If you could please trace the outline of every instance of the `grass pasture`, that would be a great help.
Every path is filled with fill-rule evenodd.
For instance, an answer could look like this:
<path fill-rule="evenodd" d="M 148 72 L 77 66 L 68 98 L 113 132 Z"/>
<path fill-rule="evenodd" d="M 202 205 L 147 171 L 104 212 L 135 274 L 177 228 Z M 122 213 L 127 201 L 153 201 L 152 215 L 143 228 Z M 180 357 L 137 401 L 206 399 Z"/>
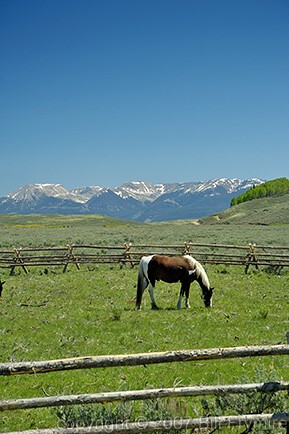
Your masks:
<path fill-rule="evenodd" d="M 191 309 L 176 310 L 179 286 L 158 282 L 155 295 L 161 310 L 151 311 L 148 292 L 144 294 L 142 312 L 135 311 L 134 302 L 137 271 L 128 266 L 121 269 L 115 265 L 82 266 L 79 271 L 71 265 L 64 275 L 61 267 L 50 268 L 46 273 L 41 267 L 32 269 L 27 276 L 20 270 L 10 277 L 8 270 L 1 269 L 1 279 L 6 281 L 0 303 L 0 362 L 44 360 L 82 356 L 135 353 L 185 349 L 285 343 L 285 334 L 289 327 L 288 270 L 279 275 L 251 269 L 246 276 L 242 267 L 209 265 L 205 267 L 214 290 L 213 309 L 205 309 L 200 297 L 201 291 L 195 282 L 191 288 Z M 186 241 L 239 244 L 244 245 L 250 241 L 258 244 L 289 245 L 288 225 L 255 226 L 251 225 L 197 225 L 190 221 L 152 224 L 131 223 L 97 216 L 0 216 L 1 247 L 54 246 L 77 242 L 95 244 L 121 244 L 125 242 L 161 244 L 180 243 Z M 8 377 L 0 377 L 0 399 L 6 399 L 87 393 L 110 391 L 194 385 L 240 383 L 245 376 L 251 382 L 259 371 L 267 382 L 268 377 L 288 381 L 288 356 L 209 361 L 78 371 Z M 58 426 L 58 419 L 52 409 L 37 409 L 1 413 L 0 432 Z M 190 398 L 182 401 L 181 410 L 189 416 L 199 416 L 199 400 Z"/>

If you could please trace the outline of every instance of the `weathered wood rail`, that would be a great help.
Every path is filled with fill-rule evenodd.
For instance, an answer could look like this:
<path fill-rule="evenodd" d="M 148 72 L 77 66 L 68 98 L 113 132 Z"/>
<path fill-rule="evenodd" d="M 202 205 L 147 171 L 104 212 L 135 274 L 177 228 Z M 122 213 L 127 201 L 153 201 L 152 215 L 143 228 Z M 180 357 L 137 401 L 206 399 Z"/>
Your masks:
<path fill-rule="evenodd" d="M 284 413 L 282 414 L 266 414 L 235 416 L 209 417 L 205 418 L 180 419 L 146 422 L 142 421 L 133 423 L 128 423 L 90 427 L 64 428 L 59 428 L 36 430 L 21 431 L 21 434 L 106 434 L 110 433 L 119 434 L 136 434 L 140 433 L 178 431 L 183 430 L 189 430 L 192 432 L 195 430 L 214 430 L 223 427 L 235 427 L 248 426 L 254 423 L 266 423 L 270 426 L 280 424 L 286 424 L 289 420 L 289 413 Z M 9 434 L 20 434 L 20 432 L 10 432 Z"/>
<path fill-rule="evenodd" d="M 184 350 L 161 352 L 155 352 L 124 355 L 90 356 L 73 358 L 44 361 L 24 362 L 0 363 L 0 376 L 7 376 L 25 374 L 31 374 L 82 369 L 103 368 L 125 366 L 136 366 L 154 364 L 181 362 L 189 362 L 205 360 L 213 360 L 262 356 L 289 355 L 289 344 L 281 345 L 248 346 L 221 348 Z"/>
<path fill-rule="evenodd" d="M 191 362 L 202 360 L 209 360 L 233 358 L 264 356 L 289 355 L 289 333 L 287 332 L 287 344 L 281 345 L 251 346 L 208 349 L 199 349 L 125 355 L 83 357 L 47 361 L 0 363 L 0 375 L 9 375 L 32 374 L 37 375 L 49 372 L 76 369 L 87 369 L 120 366 L 134 366 L 160 363 Z M 289 382 L 270 382 L 264 383 L 205 386 L 192 386 L 186 387 L 112 392 L 89 394 L 44 397 L 20 399 L 0 400 L 0 411 L 7 411 L 68 405 L 115 402 L 162 398 L 181 397 L 189 397 L 205 395 L 221 395 L 252 392 L 267 393 L 289 390 Z M 288 434 L 289 418 L 289 412 L 279 414 L 252 414 L 232 416 L 209 417 L 152 421 L 127 422 L 113 425 L 92 426 L 83 428 L 62 428 L 40 429 L 21 431 L 22 434 L 85 434 L 89 433 L 102 434 L 110 432 L 119 433 L 165 432 L 169 430 L 175 430 L 214 429 L 220 427 L 248 426 L 253 423 L 265 422 L 270 425 L 281 424 Z"/>
<path fill-rule="evenodd" d="M 56 396 L 20 399 L 0 400 L 0 411 L 5 411 L 49 407 L 53 407 L 69 405 L 98 404 L 104 404 L 110 402 L 123 402 L 141 400 L 146 400 L 166 398 L 191 397 L 211 395 L 218 396 L 232 394 L 241 394 L 256 391 L 260 393 L 269 393 L 281 391 L 289 391 L 289 382 L 269 382 L 265 383 L 241 384 L 213 386 L 199 386 L 172 388 L 151 389 L 113 392 L 87 394 Z"/>
<path fill-rule="evenodd" d="M 10 250 L 6 249 L 0 249 L 0 268 L 9 268 L 12 275 L 16 267 L 23 269 L 25 273 L 28 273 L 29 267 L 37 267 L 62 266 L 64 273 L 70 263 L 79 269 L 82 264 L 92 264 L 111 263 L 123 265 L 126 264 L 133 266 L 137 264 L 142 256 L 157 253 L 170 255 L 179 254 L 190 254 L 202 263 L 207 264 L 239 265 L 244 267 L 246 273 L 251 265 L 258 269 L 260 265 L 270 267 L 278 273 L 284 267 L 289 266 L 289 247 L 283 246 L 259 246 L 252 244 L 245 246 L 185 242 L 181 245 L 148 245 L 144 244 L 136 245 L 129 243 L 119 246 L 88 245 L 70 244 L 64 247 L 15 248 Z"/>

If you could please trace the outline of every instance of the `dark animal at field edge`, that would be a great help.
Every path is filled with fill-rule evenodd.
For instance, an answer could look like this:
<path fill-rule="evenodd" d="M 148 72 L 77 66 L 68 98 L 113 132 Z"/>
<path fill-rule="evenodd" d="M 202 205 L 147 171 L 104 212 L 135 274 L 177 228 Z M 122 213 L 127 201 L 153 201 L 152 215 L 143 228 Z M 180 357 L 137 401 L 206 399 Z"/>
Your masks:
<path fill-rule="evenodd" d="M 205 307 L 212 307 L 212 295 L 213 289 L 210 285 L 208 277 L 202 265 L 190 255 L 178 256 L 173 256 L 157 255 L 143 256 L 139 262 L 137 287 L 136 302 L 137 309 L 140 310 L 143 292 L 148 287 L 151 300 L 152 309 L 158 309 L 154 296 L 155 282 L 160 280 L 169 283 L 181 282 L 181 285 L 179 297 L 177 304 L 177 308 L 180 310 L 183 296 L 185 296 L 185 307 L 190 308 L 189 297 L 190 286 L 193 281 L 197 281 L 202 290 L 202 297 Z"/>
<path fill-rule="evenodd" d="M 5 283 L 5 281 L 2 282 L 0 279 L 0 296 L 1 298 L 3 287 L 3 286 Z"/>

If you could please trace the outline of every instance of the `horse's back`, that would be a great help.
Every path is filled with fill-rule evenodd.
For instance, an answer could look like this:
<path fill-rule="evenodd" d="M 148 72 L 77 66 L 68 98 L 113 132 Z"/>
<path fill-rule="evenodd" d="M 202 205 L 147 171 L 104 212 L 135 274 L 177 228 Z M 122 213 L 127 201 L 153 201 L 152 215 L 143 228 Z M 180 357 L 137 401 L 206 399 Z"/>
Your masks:
<path fill-rule="evenodd" d="M 179 281 L 188 278 L 189 263 L 181 256 L 176 256 L 172 257 L 161 255 L 153 255 L 148 265 L 148 276 L 151 281 L 158 280 L 162 280 L 168 283 L 178 282 Z"/>
<path fill-rule="evenodd" d="M 153 263 L 157 266 L 162 266 L 169 267 L 173 268 L 182 267 L 186 269 L 190 269 L 190 266 L 188 262 L 184 256 L 173 256 L 157 255 L 153 255 L 151 259 L 150 263 Z"/>

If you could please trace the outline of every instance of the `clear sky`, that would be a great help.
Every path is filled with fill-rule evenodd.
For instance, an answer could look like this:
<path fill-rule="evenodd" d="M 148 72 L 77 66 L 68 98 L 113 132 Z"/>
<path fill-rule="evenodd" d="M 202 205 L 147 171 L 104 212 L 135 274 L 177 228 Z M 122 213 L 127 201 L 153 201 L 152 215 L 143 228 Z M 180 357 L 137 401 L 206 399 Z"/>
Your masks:
<path fill-rule="evenodd" d="M 289 0 L 0 0 L 0 140 L 1 148 L 0 197 L 28 183 L 59 183 L 68 188 L 92 185 L 115 187 L 125 182 L 140 180 L 156 183 L 202 181 L 220 177 L 239 178 L 257 177 L 268 180 L 289 175 Z"/>

